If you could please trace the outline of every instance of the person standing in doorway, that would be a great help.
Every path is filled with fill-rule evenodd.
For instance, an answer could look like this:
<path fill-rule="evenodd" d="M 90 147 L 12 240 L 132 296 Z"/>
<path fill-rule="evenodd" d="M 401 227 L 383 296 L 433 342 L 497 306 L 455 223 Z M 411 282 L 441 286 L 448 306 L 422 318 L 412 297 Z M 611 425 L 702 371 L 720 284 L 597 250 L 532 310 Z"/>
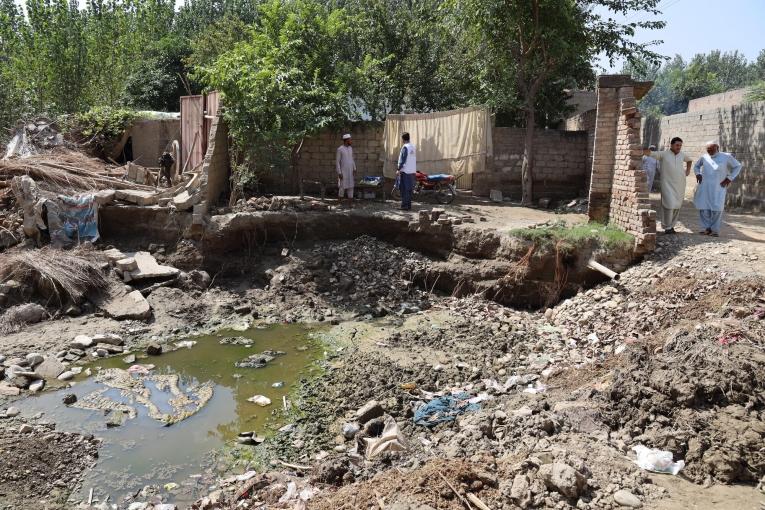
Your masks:
<path fill-rule="evenodd" d="M 356 170 L 352 147 L 352 138 L 350 134 L 343 134 L 343 144 L 337 148 L 336 155 L 336 169 L 338 176 L 339 201 L 341 206 L 345 195 L 349 201 L 349 206 L 353 208 L 354 184 L 354 178 Z"/>
<path fill-rule="evenodd" d="M 693 160 L 682 152 L 683 139 L 674 136 L 671 140 L 669 150 L 650 152 L 650 156 L 660 162 L 661 182 L 661 223 L 665 234 L 675 234 L 675 226 L 684 200 L 686 179 L 690 172 L 691 164 Z"/>
<path fill-rule="evenodd" d="M 719 236 L 727 189 L 732 182 L 740 173 L 742 166 L 732 155 L 720 151 L 718 142 L 711 141 L 706 143 L 706 153 L 693 166 L 698 186 L 694 198 L 694 204 L 699 211 L 702 228 L 701 235 Z"/>
<path fill-rule="evenodd" d="M 406 131 L 402 136 L 403 145 L 400 152 L 398 160 L 398 175 L 400 183 L 401 201 L 401 210 L 411 210 L 412 195 L 416 179 L 416 147 L 410 140 L 410 134 Z"/>
<path fill-rule="evenodd" d="M 656 151 L 656 145 L 651 145 L 646 149 L 644 149 L 644 154 L 642 160 L 642 170 L 645 172 L 647 181 L 647 190 L 649 194 L 652 190 L 658 164 L 658 161 L 650 156 L 650 153 Z"/>

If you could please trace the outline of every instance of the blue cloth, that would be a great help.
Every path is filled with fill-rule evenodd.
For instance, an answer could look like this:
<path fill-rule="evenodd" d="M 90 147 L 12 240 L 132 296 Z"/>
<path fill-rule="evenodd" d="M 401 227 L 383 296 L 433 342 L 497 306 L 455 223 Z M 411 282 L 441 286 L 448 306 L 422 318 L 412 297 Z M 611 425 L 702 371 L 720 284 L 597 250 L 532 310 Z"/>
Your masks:
<path fill-rule="evenodd" d="M 415 411 L 414 418 L 414 424 L 424 426 L 431 427 L 444 422 L 452 421 L 458 416 L 465 413 L 480 410 L 480 405 L 476 403 L 472 404 L 467 401 L 472 397 L 467 392 L 462 392 L 457 394 L 440 397 L 433 400 L 423 405 Z"/>
<path fill-rule="evenodd" d="M 49 222 L 51 241 L 56 246 L 67 246 L 85 241 L 95 242 L 99 238 L 97 210 L 97 206 L 93 193 L 76 196 L 58 195 L 58 210 L 56 210 L 59 222 Z"/>
<path fill-rule="evenodd" d="M 415 174 L 409 174 L 401 172 L 399 175 L 400 183 L 401 201 L 401 207 L 404 209 L 411 209 L 412 195 L 416 179 Z"/>
<path fill-rule="evenodd" d="M 719 234 L 721 225 L 722 215 L 722 211 L 716 211 L 705 209 L 701 209 L 703 210 L 699 210 L 700 217 L 700 221 L 703 229 L 707 230 L 708 229 L 715 233 Z"/>
<path fill-rule="evenodd" d="M 728 153 L 718 152 L 713 156 L 705 154 L 693 165 L 694 173 L 702 176 L 702 181 L 699 185 L 694 196 L 694 205 L 699 210 L 723 211 L 724 209 L 727 188 L 719 184 L 727 178 L 732 181 L 737 177 L 743 165 Z"/>
<path fill-rule="evenodd" d="M 428 176 L 428 180 L 431 181 L 440 181 L 449 179 L 450 175 L 448 174 L 434 174 Z"/>
<path fill-rule="evenodd" d="M 401 170 L 405 164 L 407 160 L 408 155 L 408 151 L 406 147 L 404 145 L 401 150 L 399 155 L 398 162 L 398 169 Z"/>

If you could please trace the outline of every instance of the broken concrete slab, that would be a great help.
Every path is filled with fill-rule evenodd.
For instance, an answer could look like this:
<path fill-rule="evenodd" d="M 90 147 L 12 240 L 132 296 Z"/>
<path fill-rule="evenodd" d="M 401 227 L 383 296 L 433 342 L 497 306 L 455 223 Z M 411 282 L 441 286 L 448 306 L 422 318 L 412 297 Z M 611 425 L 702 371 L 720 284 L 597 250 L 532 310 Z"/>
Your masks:
<path fill-rule="evenodd" d="M 122 320 L 137 319 L 137 320 L 148 319 L 151 315 L 151 308 L 148 302 L 138 290 L 128 292 L 122 287 L 112 288 L 112 293 L 100 304 L 101 308 L 111 317 L 118 320 Z"/>
<path fill-rule="evenodd" d="M 123 272 L 123 278 L 125 282 L 149 279 L 164 280 L 176 277 L 180 274 L 180 270 L 170 266 L 160 265 L 152 255 L 148 252 L 137 252 L 132 256 L 137 265 L 137 269 L 132 271 Z"/>
<path fill-rule="evenodd" d="M 115 248 L 111 248 L 102 252 L 108 259 L 110 263 L 115 264 L 119 260 L 123 259 L 127 257 L 127 255 L 121 251 Z"/>
<path fill-rule="evenodd" d="M 0 396 L 16 396 L 20 394 L 20 389 L 17 387 L 12 385 L 5 382 L 0 382 Z"/>
<path fill-rule="evenodd" d="M 195 205 L 202 201 L 202 192 L 191 193 L 190 194 L 188 190 L 184 190 L 177 195 L 173 197 L 173 204 L 177 210 L 185 211 L 191 209 Z"/>
<path fill-rule="evenodd" d="M 105 190 L 101 190 L 97 191 L 94 195 L 95 200 L 98 205 L 105 205 L 109 204 L 115 200 L 116 196 L 116 190 L 107 189 Z"/>
<path fill-rule="evenodd" d="M 155 192 L 151 191 L 133 190 L 117 190 L 115 196 L 116 200 L 120 200 L 126 202 L 142 206 L 154 205 L 157 204 L 158 199 Z"/>
<path fill-rule="evenodd" d="M 126 272 L 124 271 L 130 272 L 138 269 L 138 265 L 134 257 L 126 257 L 115 262 L 116 267 L 121 271 Z"/>

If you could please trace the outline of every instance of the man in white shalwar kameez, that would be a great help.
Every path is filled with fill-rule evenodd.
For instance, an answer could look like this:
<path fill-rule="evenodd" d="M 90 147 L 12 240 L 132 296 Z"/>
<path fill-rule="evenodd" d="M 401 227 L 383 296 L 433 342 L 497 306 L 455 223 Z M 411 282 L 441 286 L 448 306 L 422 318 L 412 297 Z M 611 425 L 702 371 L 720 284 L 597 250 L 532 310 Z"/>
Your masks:
<path fill-rule="evenodd" d="M 681 151 L 683 142 L 678 136 L 671 139 L 669 150 L 651 152 L 650 156 L 660 161 L 661 189 L 661 205 L 660 218 L 665 234 L 675 234 L 675 226 L 684 200 L 685 192 L 686 178 L 690 173 L 692 159 Z"/>
<path fill-rule="evenodd" d="M 343 136 L 343 144 L 337 148 L 336 155 L 336 169 L 338 176 L 338 186 L 340 203 L 342 204 L 344 196 L 347 196 L 351 207 L 353 206 L 354 186 L 354 179 L 356 168 L 355 162 L 353 157 L 352 140 L 350 133 Z"/>
<path fill-rule="evenodd" d="M 703 229 L 700 233 L 704 235 L 719 236 L 727 189 L 730 184 L 740 173 L 742 165 L 730 154 L 719 151 L 719 144 L 713 140 L 706 144 L 706 153 L 693 166 L 698 185 L 694 198 L 694 205 L 699 210 L 701 224 Z"/>

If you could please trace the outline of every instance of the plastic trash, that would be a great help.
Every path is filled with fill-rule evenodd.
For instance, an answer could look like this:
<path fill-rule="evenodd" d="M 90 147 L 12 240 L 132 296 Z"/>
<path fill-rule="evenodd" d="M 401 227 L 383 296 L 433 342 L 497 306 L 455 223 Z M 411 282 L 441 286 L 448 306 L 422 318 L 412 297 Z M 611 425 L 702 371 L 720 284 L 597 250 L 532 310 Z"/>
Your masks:
<path fill-rule="evenodd" d="M 685 462 L 681 460 L 674 462 L 672 452 L 648 448 L 642 445 L 637 445 L 632 448 L 635 452 L 637 456 L 635 463 L 643 469 L 654 472 L 676 475 L 685 467 Z"/>

